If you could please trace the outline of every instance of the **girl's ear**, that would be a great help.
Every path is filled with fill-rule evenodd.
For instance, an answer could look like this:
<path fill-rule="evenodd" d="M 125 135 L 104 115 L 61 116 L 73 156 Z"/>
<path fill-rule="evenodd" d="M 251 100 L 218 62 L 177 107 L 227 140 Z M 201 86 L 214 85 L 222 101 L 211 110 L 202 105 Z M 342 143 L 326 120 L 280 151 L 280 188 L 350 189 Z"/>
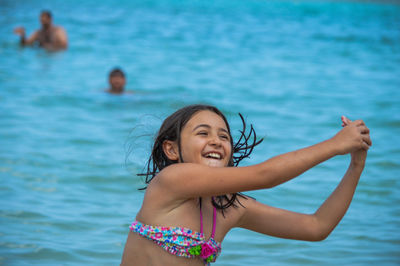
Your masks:
<path fill-rule="evenodd" d="M 178 146 L 175 141 L 165 140 L 162 145 L 163 150 L 165 154 L 168 158 L 169 159 L 173 161 L 178 161 L 179 159 L 179 155 Z"/>

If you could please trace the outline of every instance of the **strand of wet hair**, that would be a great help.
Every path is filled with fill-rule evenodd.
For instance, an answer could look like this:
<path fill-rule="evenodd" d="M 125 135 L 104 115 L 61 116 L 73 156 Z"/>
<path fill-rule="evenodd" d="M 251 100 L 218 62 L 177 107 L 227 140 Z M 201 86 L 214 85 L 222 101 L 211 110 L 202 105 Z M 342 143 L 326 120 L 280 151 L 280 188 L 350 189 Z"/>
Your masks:
<path fill-rule="evenodd" d="M 259 145 L 264 139 L 262 137 L 261 139 L 257 141 L 257 136 L 252 124 L 250 124 L 250 131 L 248 135 L 246 137 L 246 123 L 241 113 L 239 113 L 242 122 L 243 128 L 242 130 L 239 130 L 240 134 L 241 134 L 239 139 L 235 144 L 233 148 L 233 154 L 238 153 L 240 154 L 236 156 L 234 154 L 233 156 L 234 166 L 238 166 L 241 160 L 242 160 L 249 157 L 253 150 L 255 146 Z M 253 142 L 249 145 L 248 143 L 251 137 L 253 137 Z M 243 138 L 244 140 L 245 141 L 241 142 Z"/>

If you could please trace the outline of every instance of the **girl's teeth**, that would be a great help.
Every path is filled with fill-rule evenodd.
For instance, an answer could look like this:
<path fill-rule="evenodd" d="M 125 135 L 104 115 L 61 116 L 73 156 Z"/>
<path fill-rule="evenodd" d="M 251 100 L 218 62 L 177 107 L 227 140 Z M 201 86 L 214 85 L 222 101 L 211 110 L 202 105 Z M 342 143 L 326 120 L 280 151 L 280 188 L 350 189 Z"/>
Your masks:
<path fill-rule="evenodd" d="M 220 155 L 216 153 L 209 153 L 207 156 L 207 157 L 215 159 L 220 159 Z"/>

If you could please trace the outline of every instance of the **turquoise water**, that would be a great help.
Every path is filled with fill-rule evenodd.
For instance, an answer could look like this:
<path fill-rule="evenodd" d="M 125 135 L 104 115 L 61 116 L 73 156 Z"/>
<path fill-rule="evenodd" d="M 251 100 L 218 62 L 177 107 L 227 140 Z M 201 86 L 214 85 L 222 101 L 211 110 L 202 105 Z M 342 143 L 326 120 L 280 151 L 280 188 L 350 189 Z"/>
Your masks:
<path fill-rule="evenodd" d="M 0 1 L 0 198 L 1 202 L 0 247 L 0 265 L 119 265 L 129 226 L 140 206 L 143 193 L 136 190 L 144 184 L 135 174 L 141 171 L 149 151 L 151 137 L 164 118 L 174 110 L 187 104 L 200 102 L 216 105 L 226 113 L 236 136 L 241 122 L 236 114 L 241 111 L 254 126 L 258 134 L 266 138 L 245 164 L 257 163 L 278 154 L 316 143 L 332 136 L 340 127 L 340 116 L 344 114 L 352 119 L 363 118 L 370 127 L 374 145 L 370 151 L 367 164 L 350 209 L 335 231 L 323 242 L 312 243 L 274 238 L 239 229 L 233 230 L 224 241 L 222 254 L 215 265 L 400 265 L 400 143 L 400 7 L 396 2 L 340 1 L 239 1 L 235 0 L 193 1 L 64 1 Z M 300 177 L 277 188 L 249 193 L 261 202 L 290 210 L 309 213 L 314 212 L 334 188 L 346 170 L 349 156 L 340 156 L 320 165 Z M 29 33 L 39 27 L 38 14 L 44 8 L 52 10 L 56 24 L 64 25 L 71 43 L 67 52 L 49 53 L 36 49 L 21 49 L 12 29 L 23 24 Z M 122 66 L 128 77 L 127 88 L 135 93 L 122 96 L 107 95 L 103 92 L 107 85 L 107 73 L 115 66 Z"/>

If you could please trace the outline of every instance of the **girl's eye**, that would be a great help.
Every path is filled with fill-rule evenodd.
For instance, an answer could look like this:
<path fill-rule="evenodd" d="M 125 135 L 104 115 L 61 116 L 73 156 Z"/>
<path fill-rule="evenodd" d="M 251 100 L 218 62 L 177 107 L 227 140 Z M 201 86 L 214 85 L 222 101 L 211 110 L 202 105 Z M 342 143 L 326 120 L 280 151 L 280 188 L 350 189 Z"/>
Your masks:
<path fill-rule="evenodd" d="M 219 137 L 225 140 L 228 140 L 230 138 L 226 135 L 222 135 Z"/>
<path fill-rule="evenodd" d="M 203 131 L 201 131 L 196 134 L 200 135 L 207 135 L 207 132 Z"/>

